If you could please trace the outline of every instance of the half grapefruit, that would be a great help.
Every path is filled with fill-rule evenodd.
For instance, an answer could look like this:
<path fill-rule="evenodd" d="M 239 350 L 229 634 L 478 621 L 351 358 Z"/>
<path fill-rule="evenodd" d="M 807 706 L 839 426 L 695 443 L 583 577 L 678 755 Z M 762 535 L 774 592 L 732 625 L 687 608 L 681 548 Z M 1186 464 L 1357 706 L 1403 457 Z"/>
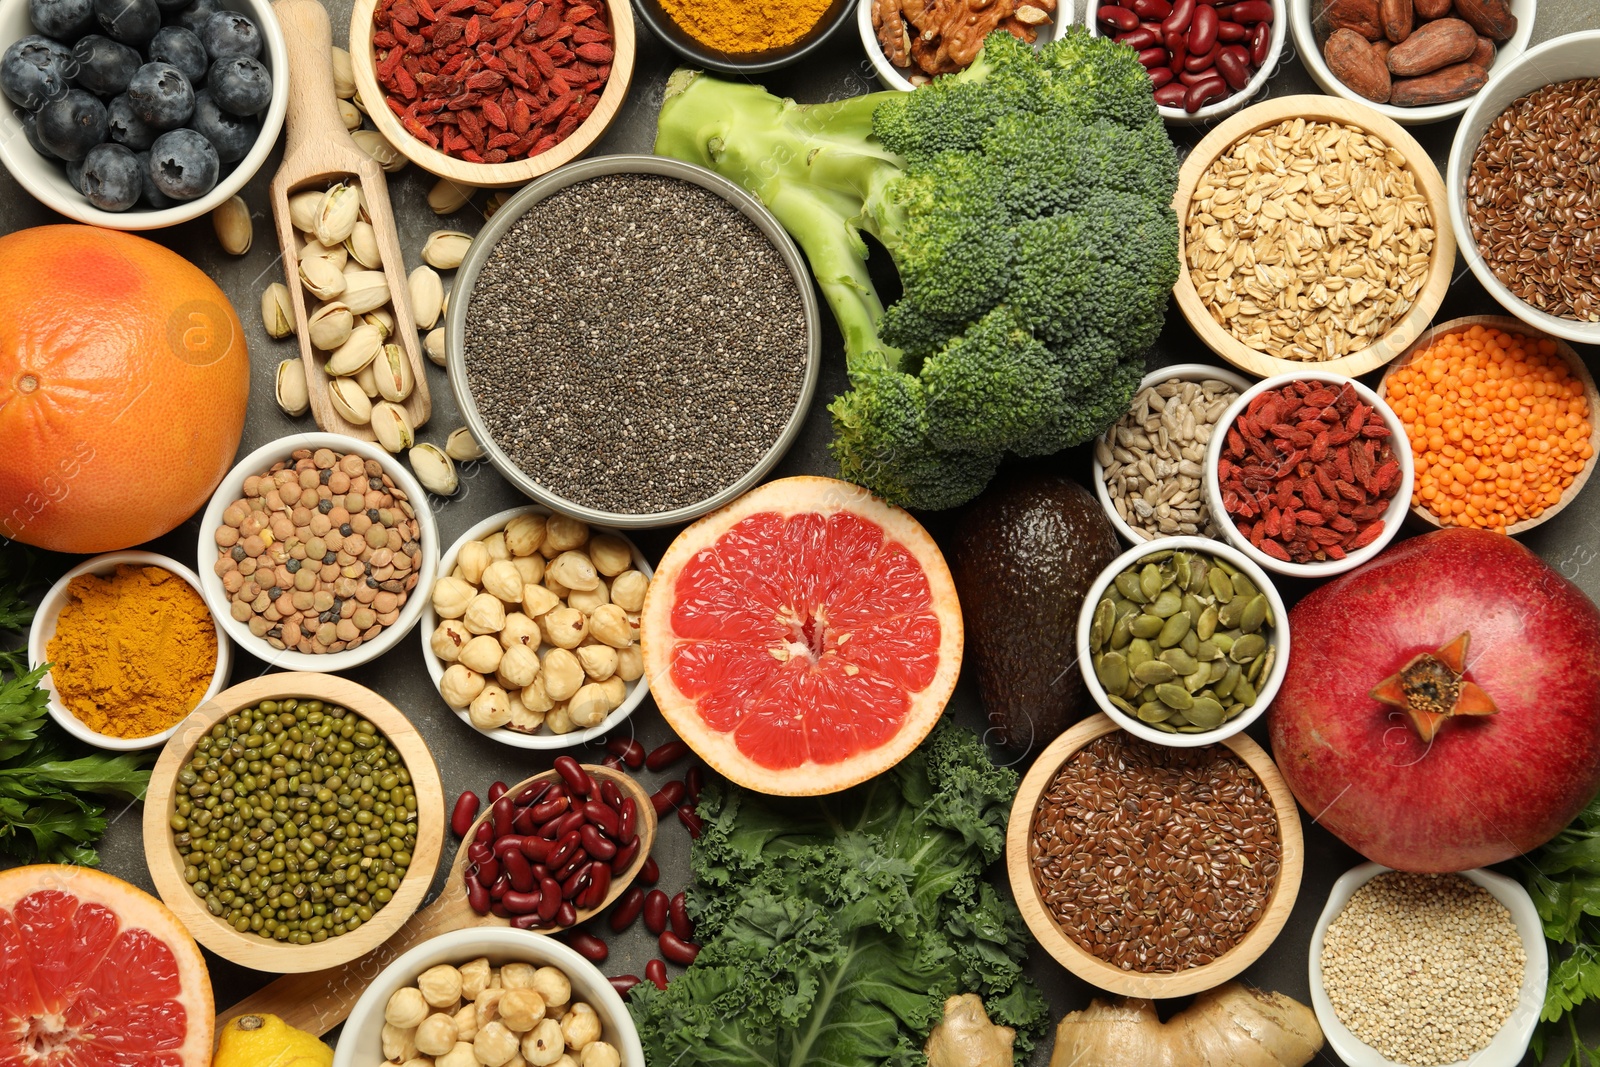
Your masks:
<path fill-rule="evenodd" d="M 174 915 L 157 899 L 110 875 L 82 867 L 35 865 L 0 872 L 0 1063 L 8 1067 L 207 1067 L 211 1060 L 214 1010 L 210 978 L 198 947 Z"/>
<path fill-rule="evenodd" d="M 913 750 L 938 720 L 956 684 L 963 647 L 963 624 L 953 581 L 936 543 L 910 515 L 841 480 L 798 476 L 767 483 L 681 532 L 659 564 L 642 609 L 641 640 L 651 692 L 670 725 L 710 766 L 738 784 L 772 795 L 817 795 L 839 791 L 890 768 Z"/>

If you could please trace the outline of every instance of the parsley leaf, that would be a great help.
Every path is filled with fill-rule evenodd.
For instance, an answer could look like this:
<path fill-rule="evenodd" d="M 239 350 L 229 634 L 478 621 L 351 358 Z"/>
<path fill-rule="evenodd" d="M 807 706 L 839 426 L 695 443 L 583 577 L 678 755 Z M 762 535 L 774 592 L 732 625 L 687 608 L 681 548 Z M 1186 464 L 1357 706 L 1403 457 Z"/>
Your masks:
<path fill-rule="evenodd" d="M 1541 1022 L 1532 1047 L 1540 1059 L 1557 1026 L 1566 1019 L 1573 1048 L 1560 1067 L 1600 1067 L 1600 1047 L 1586 1047 L 1577 1032 L 1574 1010 L 1587 1002 L 1600 1001 L 1600 797 L 1596 798 L 1557 836 L 1523 861 L 1524 879 L 1551 945 L 1549 978 Z"/>

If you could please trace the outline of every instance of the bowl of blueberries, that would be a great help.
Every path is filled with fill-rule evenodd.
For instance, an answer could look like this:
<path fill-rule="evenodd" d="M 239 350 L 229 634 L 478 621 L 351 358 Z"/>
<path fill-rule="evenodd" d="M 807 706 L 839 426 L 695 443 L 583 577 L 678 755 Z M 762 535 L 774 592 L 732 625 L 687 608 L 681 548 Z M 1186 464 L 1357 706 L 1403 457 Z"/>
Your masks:
<path fill-rule="evenodd" d="M 267 159 L 282 127 L 287 105 L 288 75 L 284 38 L 267 0 L 0 0 L 0 160 L 23 187 L 52 210 L 84 223 L 125 230 L 157 229 L 198 218 L 237 194 Z"/>

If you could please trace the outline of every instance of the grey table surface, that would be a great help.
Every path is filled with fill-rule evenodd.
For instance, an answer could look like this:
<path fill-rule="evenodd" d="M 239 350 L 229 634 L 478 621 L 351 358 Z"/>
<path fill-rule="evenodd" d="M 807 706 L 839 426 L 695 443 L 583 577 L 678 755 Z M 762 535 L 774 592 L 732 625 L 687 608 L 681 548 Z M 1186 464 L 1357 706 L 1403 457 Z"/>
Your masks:
<path fill-rule="evenodd" d="M 293 341 L 275 342 L 265 334 L 258 311 L 260 291 L 282 277 L 266 185 L 280 158 L 281 146 L 243 192 L 255 218 L 255 246 L 242 258 L 223 253 L 206 218 L 149 235 L 200 265 L 229 294 L 245 326 L 251 357 L 251 396 L 240 456 L 279 436 L 314 428 L 309 417 L 290 420 L 273 403 L 273 376 L 278 361 L 295 354 Z M 514 781 L 549 766 L 539 755 L 501 745 L 463 725 L 440 701 L 428 679 L 414 635 L 374 662 L 347 676 L 382 693 L 417 723 L 439 766 L 451 802 L 462 789 L 482 791 L 495 779 Z M 1307 951 L 1312 929 L 1334 880 L 1362 857 L 1307 820 L 1305 875 L 1293 914 L 1274 944 L 1242 978 L 1309 1003 Z M 771 90 L 807 103 L 878 90 L 850 17 L 814 57 L 763 79 Z M 1563 513 L 1522 540 L 1590 594 L 1600 600 L 1600 493 L 1592 488 Z M 637 66 L 628 100 L 593 153 L 650 152 L 662 89 L 678 58 L 641 24 Z M 825 312 L 824 365 L 805 430 L 773 475 L 837 472 L 825 449 L 831 435 L 825 400 L 843 390 L 845 381 L 841 342 Z M 389 179 L 406 265 L 415 266 L 426 234 L 442 226 L 474 232 L 482 225 L 483 196 L 448 220 L 436 217 L 424 202 L 433 177 L 411 166 Z M 444 546 L 486 516 L 525 500 L 485 462 L 464 467 L 460 493 L 432 501 Z M 104 869 L 153 892 L 144 857 L 138 804 L 115 814 L 101 844 Z M 1046 993 L 1055 1017 L 1084 1006 L 1095 992 L 1034 946 L 1028 970 Z M 1600 26 L 1597 0 L 1542 0 L 1530 44 Z M 1172 306 L 1149 366 L 1192 361 L 1217 362 Z M 30 198 L 6 173 L 0 173 L 0 233 L 63 220 Z M 663 871 L 661 886 L 674 893 L 687 882 L 689 838 L 675 820 L 664 824 L 655 853 Z M 237 966 L 208 953 L 219 1010 L 271 980 L 272 976 Z M 1502 312 L 1458 259 L 1457 275 L 1438 317 Z M 461 420 L 445 372 L 429 367 L 434 416 L 418 438 L 439 443 Z M 657 954 L 653 940 L 640 925 L 614 939 L 606 973 L 641 973 L 644 962 Z M 1275 96 L 1319 92 L 1294 52 L 1292 39 L 1266 93 Z M 198 517 L 148 546 L 194 566 Z M 975 729 L 984 725 L 975 684 L 969 671 L 958 687 L 950 713 Z M 1443 171 L 1456 123 L 1410 128 Z M 630 720 L 646 746 L 666 740 L 671 732 L 648 700 Z M 676 530 L 645 531 L 635 538 L 650 558 L 659 558 Z M 233 681 L 243 681 L 270 668 L 242 651 L 234 658 Z M 351 0 L 327 0 L 338 43 L 346 37 Z M 1081 448 L 1053 460 L 1088 483 L 1090 461 Z M 1600 1012 L 1583 1018 L 1587 1040 L 1600 1042 Z M 1205 132 L 1173 130 L 1182 152 Z M 937 538 L 948 524 L 948 515 L 924 517 Z M 1052 1042 L 1046 1037 L 1032 1061 L 1044 1065 Z M 1592 369 L 1600 371 L 1600 349 L 1582 352 Z M 1558 1041 L 1545 1061 L 1558 1064 L 1566 1050 Z M 449 842 L 432 892 L 441 887 L 449 856 Z M 1338 1065 L 1340 1059 L 1325 1048 L 1315 1062 Z M 643 780 L 654 789 L 666 777 L 644 773 Z M 600 752 L 579 756 L 597 762 Z"/>

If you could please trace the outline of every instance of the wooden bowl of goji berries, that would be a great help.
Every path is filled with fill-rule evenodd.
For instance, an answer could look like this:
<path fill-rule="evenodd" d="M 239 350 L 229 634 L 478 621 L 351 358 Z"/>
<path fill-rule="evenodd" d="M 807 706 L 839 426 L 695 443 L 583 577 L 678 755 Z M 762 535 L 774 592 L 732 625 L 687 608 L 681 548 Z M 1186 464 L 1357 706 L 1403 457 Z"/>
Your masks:
<path fill-rule="evenodd" d="M 1265 379 L 1243 393 L 1221 417 L 1208 445 L 1205 474 L 1207 503 L 1226 540 L 1266 570 L 1292 577 L 1325 578 L 1353 569 L 1378 554 L 1396 534 L 1408 514 L 1413 490 L 1414 465 L 1403 422 L 1378 394 L 1351 378 L 1310 369 Z"/>
<path fill-rule="evenodd" d="M 635 34 L 631 5 L 621 0 L 355 0 L 348 40 L 358 92 L 378 130 L 416 165 L 443 178 L 475 187 L 519 186 L 584 154 L 607 129 L 628 93 L 635 57 Z"/>
<path fill-rule="evenodd" d="M 1600 392 L 1588 368 L 1571 345 L 1505 315 L 1472 315 L 1432 325 L 1386 369 L 1379 390 L 1404 425 L 1416 471 L 1410 514 L 1427 527 L 1470 526 L 1519 535 L 1535 528 L 1565 508 L 1580 492 L 1592 473 L 1594 452 L 1600 445 L 1595 415 L 1600 408 Z"/>

